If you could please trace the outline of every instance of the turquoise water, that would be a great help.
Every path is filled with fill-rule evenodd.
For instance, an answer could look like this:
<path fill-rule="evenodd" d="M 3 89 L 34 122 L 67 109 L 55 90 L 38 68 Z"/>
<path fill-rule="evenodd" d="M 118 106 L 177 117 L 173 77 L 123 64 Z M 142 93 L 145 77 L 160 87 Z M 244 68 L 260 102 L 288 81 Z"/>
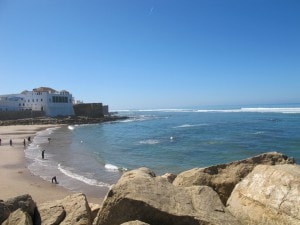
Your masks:
<path fill-rule="evenodd" d="M 128 115 L 129 119 L 116 122 L 90 125 L 66 126 L 41 132 L 34 140 L 33 144 L 28 149 L 26 154 L 31 171 L 47 180 L 51 180 L 52 175 L 56 175 L 61 185 L 76 191 L 81 191 L 93 196 L 103 196 L 111 185 L 117 181 L 124 171 L 144 166 L 150 168 L 158 175 L 168 172 L 177 173 L 196 167 L 202 167 L 229 162 L 254 156 L 269 151 L 281 152 L 300 161 L 300 108 L 252 108 L 216 110 L 169 110 L 127 111 L 118 112 L 122 115 Z M 45 160 L 41 160 L 40 149 L 45 149 Z M 46 141 L 48 137 L 52 138 L 51 142 Z"/>

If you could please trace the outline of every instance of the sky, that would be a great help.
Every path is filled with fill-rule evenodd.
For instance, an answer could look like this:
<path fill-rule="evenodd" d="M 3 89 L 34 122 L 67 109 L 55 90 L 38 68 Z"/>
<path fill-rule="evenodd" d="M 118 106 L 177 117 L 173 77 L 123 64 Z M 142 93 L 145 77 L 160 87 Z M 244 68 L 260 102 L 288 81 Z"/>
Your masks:
<path fill-rule="evenodd" d="M 231 105 L 300 103 L 300 0 L 295 0 L 0 0 L 0 95 L 17 93 L 39 87 L 50 87 L 56 90 L 68 90 L 76 100 L 81 100 L 86 103 L 99 102 L 109 105 L 110 109 L 143 109 L 166 108 L 183 108 L 218 105 Z"/>

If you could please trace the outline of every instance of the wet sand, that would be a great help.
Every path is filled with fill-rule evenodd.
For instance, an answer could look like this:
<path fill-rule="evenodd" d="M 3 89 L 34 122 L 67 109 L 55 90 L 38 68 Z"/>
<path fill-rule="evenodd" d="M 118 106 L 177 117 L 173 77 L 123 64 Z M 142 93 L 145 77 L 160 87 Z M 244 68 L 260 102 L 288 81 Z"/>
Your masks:
<path fill-rule="evenodd" d="M 0 199 L 4 200 L 24 194 L 30 194 L 36 203 L 41 203 L 53 200 L 61 199 L 74 192 L 58 185 L 52 183 L 32 174 L 27 167 L 24 151 L 26 151 L 23 142 L 25 138 L 27 146 L 28 142 L 27 139 L 30 135 L 31 141 L 37 132 L 51 127 L 55 127 L 55 125 L 15 125 L 13 126 L 0 126 L 0 136 L 1 140 L 0 153 Z M 98 198 L 94 198 L 87 196 L 88 202 L 100 204 L 104 199 Z M 12 141 L 12 146 L 10 146 L 10 138 Z"/>

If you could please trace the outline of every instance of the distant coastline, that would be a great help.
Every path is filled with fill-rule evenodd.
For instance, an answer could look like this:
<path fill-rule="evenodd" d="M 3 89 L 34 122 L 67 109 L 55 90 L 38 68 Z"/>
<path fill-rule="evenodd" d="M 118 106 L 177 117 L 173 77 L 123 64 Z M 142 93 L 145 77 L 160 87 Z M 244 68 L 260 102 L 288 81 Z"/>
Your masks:
<path fill-rule="evenodd" d="M 57 117 L 54 118 L 50 117 L 44 117 L 30 118 L 11 120 L 0 120 L 0 126 L 21 125 L 46 125 L 65 124 L 69 125 L 82 124 L 93 124 L 107 122 L 111 122 L 115 121 L 128 119 L 128 117 L 126 116 L 118 116 L 112 115 L 114 116 L 108 116 L 97 118 L 86 117 L 80 116 Z"/>

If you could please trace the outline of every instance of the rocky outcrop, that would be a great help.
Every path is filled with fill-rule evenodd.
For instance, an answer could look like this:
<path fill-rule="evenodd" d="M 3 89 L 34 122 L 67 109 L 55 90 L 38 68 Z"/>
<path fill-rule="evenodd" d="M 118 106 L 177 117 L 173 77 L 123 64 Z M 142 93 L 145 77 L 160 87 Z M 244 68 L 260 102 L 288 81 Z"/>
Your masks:
<path fill-rule="evenodd" d="M 39 205 L 38 209 L 40 216 L 40 220 L 43 221 L 43 224 L 53 224 L 70 225 L 70 224 L 74 225 L 78 224 L 79 225 L 92 225 L 91 215 L 91 211 L 88 203 L 84 194 L 79 193 L 77 194 L 70 195 L 65 198 L 61 200 L 50 202 L 44 203 Z"/>
<path fill-rule="evenodd" d="M 238 184 L 237 184 L 228 201 L 228 208 L 235 216 L 237 218 L 242 221 L 250 221 L 254 224 L 277 224 L 296 225 L 300 224 L 300 167 L 297 165 L 279 165 L 273 166 L 259 165 L 242 181 Z"/>
<path fill-rule="evenodd" d="M 187 171 L 177 176 L 172 174 L 166 174 L 162 176 L 156 176 L 154 172 L 146 168 L 142 168 L 124 173 L 120 180 L 111 188 L 103 202 L 102 206 L 88 203 L 84 194 L 79 193 L 68 196 L 63 199 L 36 205 L 30 195 L 24 195 L 5 201 L 0 201 L 0 224 L 9 225 L 42 225 L 54 225 L 58 224 L 69 225 L 151 225 L 203 225 L 207 224 L 214 225 L 239 225 L 260 224 L 293 225 L 300 224 L 300 166 L 293 164 L 293 160 L 279 153 L 272 152 L 232 163 Z M 220 199 L 219 193 L 223 196 L 229 196 L 226 208 Z"/>
<path fill-rule="evenodd" d="M 197 168 L 186 171 L 182 173 L 177 176 L 173 183 L 175 186 L 188 187 L 196 185 L 206 185 L 212 187 L 219 195 L 224 205 L 226 205 L 227 200 L 236 184 L 249 174 L 257 165 L 261 164 L 266 165 L 289 164 L 295 163 L 294 158 L 289 158 L 285 155 L 275 152 L 267 153 L 243 160 L 232 162 L 228 164 L 224 164 L 202 168 Z"/>
<path fill-rule="evenodd" d="M 27 212 L 22 211 L 21 209 L 17 209 L 17 210 L 11 213 L 6 221 L 3 222 L 2 225 L 33 225 L 32 220 L 30 216 Z"/>
<path fill-rule="evenodd" d="M 93 124 L 106 122 L 110 122 L 120 120 L 128 119 L 128 117 L 122 116 L 108 116 L 97 118 L 86 117 L 76 116 L 69 116 L 67 117 L 58 117 L 54 118 L 50 117 L 44 117 L 28 118 L 24 119 L 4 120 L 0 120 L 0 126 L 17 125 L 39 125 L 48 124 L 46 125 L 52 124 L 56 125 L 57 124 L 66 124 L 70 125 L 75 124 Z"/>
<path fill-rule="evenodd" d="M 164 178 L 155 176 L 153 172 L 146 168 L 141 168 L 126 173 L 122 176 L 116 185 L 114 185 L 107 195 L 95 221 L 93 225 L 118 225 L 129 221 L 138 220 L 151 224 L 177 225 L 190 224 L 188 225 L 208 224 L 223 225 L 228 224 L 232 225 L 236 224 L 240 224 L 228 211 L 221 202 L 217 194 L 209 187 L 205 186 L 177 187 L 173 185 Z"/>
<path fill-rule="evenodd" d="M 30 195 L 26 194 L 24 195 L 18 196 L 14 198 L 9 199 L 6 201 L 5 202 L 3 201 L 0 202 L 0 224 L 9 217 L 10 214 L 19 209 L 20 209 L 24 212 L 25 212 L 31 217 L 35 216 L 34 215 L 35 210 L 36 206 L 35 202 L 32 199 Z"/>

